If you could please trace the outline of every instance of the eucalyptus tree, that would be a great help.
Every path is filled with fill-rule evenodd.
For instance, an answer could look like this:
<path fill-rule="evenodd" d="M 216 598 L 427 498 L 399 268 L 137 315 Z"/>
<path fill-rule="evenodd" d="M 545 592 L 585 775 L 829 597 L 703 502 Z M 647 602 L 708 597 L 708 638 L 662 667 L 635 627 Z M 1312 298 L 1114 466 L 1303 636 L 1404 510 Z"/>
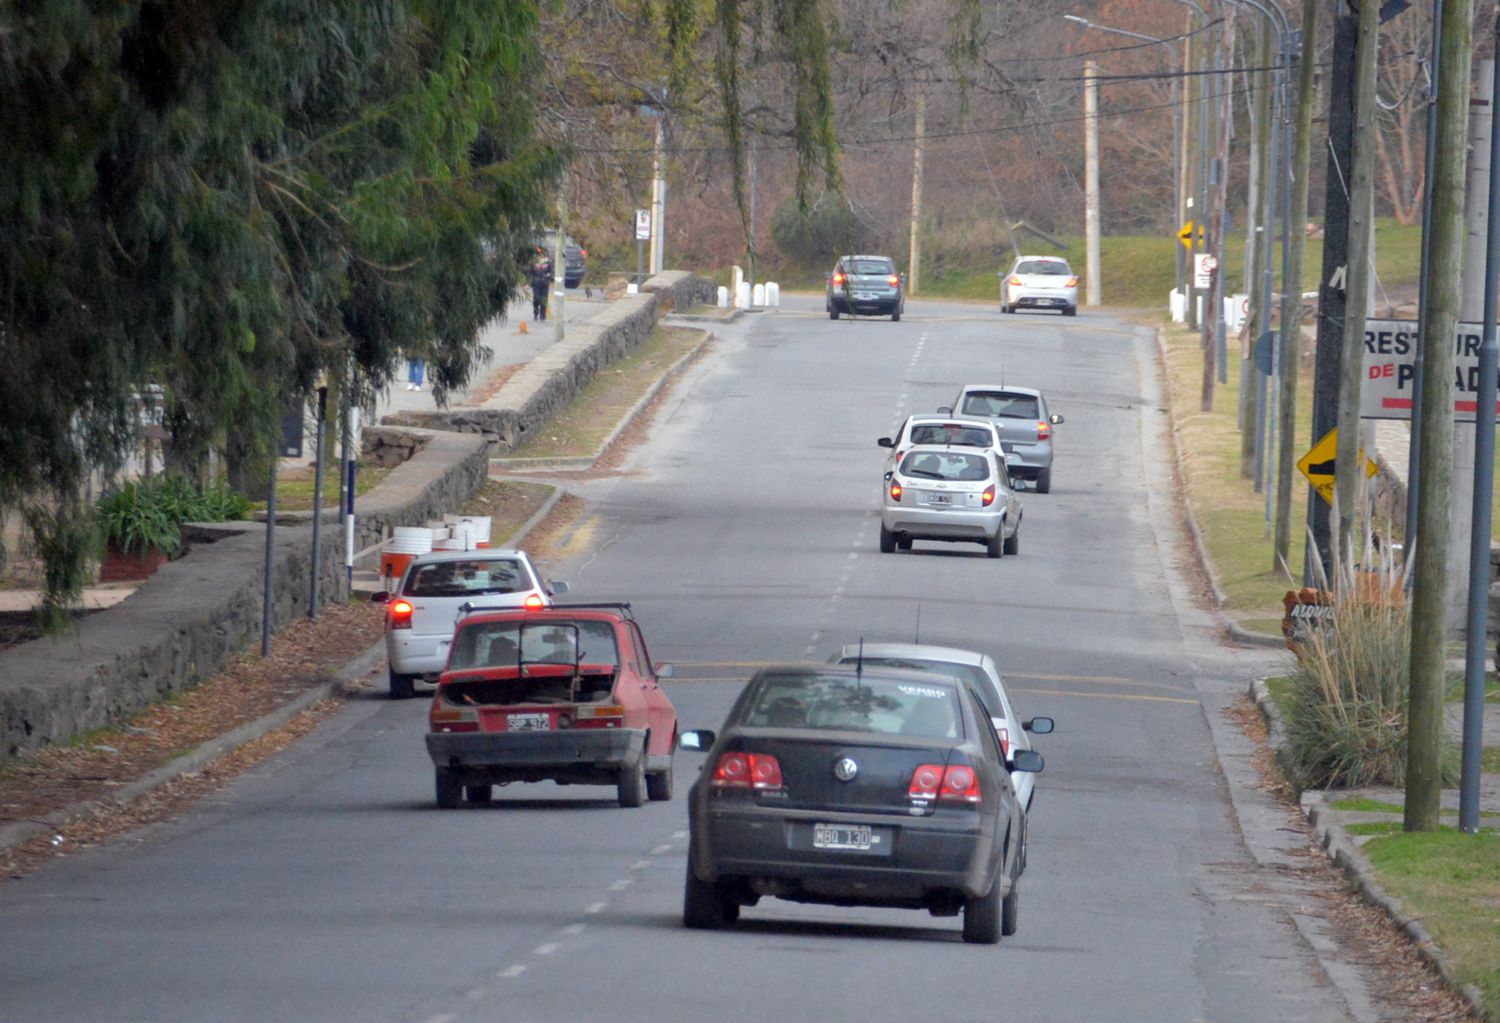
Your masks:
<path fill-rule="evenodd" d="M 97 5 L 70 0 L 29 0 L 0 6 L 0 102 L 10 131 L 0 171 L 0 507 L 22 510 L 47 565 L 48 611 L 57 612 L 78 592 L 92 541 L 85 496 L 92 477 L 118 469 L 132 445 L 138 395 L 149 386 L 160 386 L 178 450 L 196 452 L 232 428 L 246 452 L 265 451 L 283 403 L 330 373 L 344 379 L 352 362 L 356 389 L 371 390 L 387 380 L 402 348 L 431 358 L 440 390 L 463 382 L 477 358 L 476 327 L 500 309 L 517 287 L 513 251 L 542 216 L 558 161 L 531 131 L 538 63 L 535 7 L 501 0 L 267 0 L 176 5 L 146 0 Z"/>

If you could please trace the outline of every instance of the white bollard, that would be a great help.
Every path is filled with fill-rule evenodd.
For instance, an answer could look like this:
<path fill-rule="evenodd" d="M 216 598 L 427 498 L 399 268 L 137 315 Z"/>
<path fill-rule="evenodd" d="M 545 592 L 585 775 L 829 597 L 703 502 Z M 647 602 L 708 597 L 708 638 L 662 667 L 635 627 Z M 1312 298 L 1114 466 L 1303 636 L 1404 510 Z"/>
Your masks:
<path fill-rule="evenodd" d="M 742 267 L 735 265 L 732 268 L 732 291 L 737 295 L 741 284 L 744 282 L 744 272 Z"/>
<path fill-rule="evenodd" d="M 1169 294 L 1169 309 L 1172 322 L 1177 323 L 1184 322 L 1186 315 L 1186 298 L 1180 291 L 1175 288 Z"/>
<path fill-rule="evenodd" d="M 748 282 L 740 281 L 737 286 L 735 304 L 737 308 L 744 309 L 750 309 L 751 294 Z"/>
<path fill-rule="evenodd" d="M 766 304 L 766 289 L 764 283 L 758 283 L 754 285 L 752 296 L 752 305 L 756 307 L 764 307 Z"/>
<path fill-rule="evenodd" d="M 766 285 L 766 305 L 772 308 L 779 308 L 779 284 L 775 282 L 768 282 Z"/>
<path fill-rule="evenodd" d="M 629 282 L 626 286 L 625 295 L 635 295 L 639 293 L 637 283 L 633 282 Z"/>
<path fill-rule="evenodd" d="M 729 288 L 720 285 L 717 289 L 717 296 L 716 303 L 718 308 L 727 308 L 729 305 Z"/>

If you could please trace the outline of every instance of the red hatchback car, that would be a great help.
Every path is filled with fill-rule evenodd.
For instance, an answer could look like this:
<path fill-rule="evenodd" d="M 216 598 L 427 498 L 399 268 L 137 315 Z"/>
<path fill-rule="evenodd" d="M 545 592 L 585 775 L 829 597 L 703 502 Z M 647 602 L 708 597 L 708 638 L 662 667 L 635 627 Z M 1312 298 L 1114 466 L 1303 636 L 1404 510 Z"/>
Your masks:
<path fill-rule="evenodd" d="M 643 636 L 626 603 L 557 606 L 539 611 L 509 609 L 471 612 L 460 620 L 429 713 L 428 750 L 435 767 L 436 802 L 440 808 L 455 808 L 462 797 L 471 803 L 489 803 L 494 784 L 551 780 L 561 784 L 615 785 L 621 807 L 638 807 L 648 798 L 667 801 L 672 796 L 672 757 L 677 738 L 677 715 L 657 679 L 671 673 L 669 666 L 653 667 Z"/>

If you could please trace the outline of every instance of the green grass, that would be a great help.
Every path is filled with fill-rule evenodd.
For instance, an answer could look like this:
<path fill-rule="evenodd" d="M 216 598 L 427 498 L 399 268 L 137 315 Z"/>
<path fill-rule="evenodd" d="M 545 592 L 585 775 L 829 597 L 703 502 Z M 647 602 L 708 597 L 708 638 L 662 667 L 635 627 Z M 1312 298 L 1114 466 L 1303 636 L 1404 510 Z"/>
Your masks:
<path fill-rule="evenodd" d="M 1451 960 L 1459 982 L 1476 984 L 1487 1006 L 1500 1006 L 1500 882 L 1500 833 L 1489 831 L 1473 836 L 1444 829 L 1436 833 L 1395 834 L 1374 838 L 1363 847 L 1380 884 L 1419 918 Z"/>
<path fill-rule="evenodd" d="M 1268 677 L 1265 681 L 1266 688 L 1271 698 L 1284 716 L 1292 713 L 1293 701 L 1293 679 L 1286 676 Z"/>
<path fill-rule="evenodd" d="M 1494 676 L 1487 676 L 1485 683 L 1485 703 L 1500 703 L 1500 681 Z M 1466 680 L 1462 677 L 1457 677 L 1450 686 L 1446 694 L 1446 700 L 1453 702 L 1459 702 L 1464 700 Z"/>
<path fill-rule="evenodd" d="M 1484 748 L 1482 752 L 1482 773 L 1500 773 L 1500 746 L 1490 746 Z"/>
<path fill-rule="evenodd" d="M 1376 812 L 1402 814 L 1404 810 L 1402 804 L 1366 798 L 1348 798 L 1335 801 L 1329 805 L 1336 810 L 1355 812 Z"/>
<path fill-rule="evenodd" d="M 277 480 L 277 491 L 278 512 L 307 511 L 312 510 L 315 491 L 315 480 L 311 470 L 299 470 L 295 475 L 279 474 Z M 360 462 L 356 468 L 355 487 L 356 498 L 365 494 L 385 479 L 391 470 Z M 338 501 L 339 477 L 342 463 L 331 461 L 325 468 L 323 486 L 324 507 L 334 507 Z M 252 503 L 254 510 L 264 511 L 267 506 L 265 501 Z"/>

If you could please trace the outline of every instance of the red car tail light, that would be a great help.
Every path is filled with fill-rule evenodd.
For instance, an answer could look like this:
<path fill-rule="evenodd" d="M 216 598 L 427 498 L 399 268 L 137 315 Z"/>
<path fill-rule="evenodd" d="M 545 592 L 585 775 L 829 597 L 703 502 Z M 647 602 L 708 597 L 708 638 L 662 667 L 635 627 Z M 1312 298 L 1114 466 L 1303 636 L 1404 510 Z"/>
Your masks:
<path fill-rule="evenodd" d="M 973 768 L 966 765 L 950 765 L 945 770 L 939 796 L 940 800 L 954 801 L 977 804 L 981 801 L 981 796 L 978 777 Z"/>
<path fill-rule="evenodd" d="M 1022 280 L 1017 276 L 1013 276 L 1009 283 L 1013 286 L 1022 286 L 1023 284 Z"/>
<path fill-rule="evenodd" d="M 900 277 L 896 275 L 892 275 L 887 278 L 888 284 L 893 287 L 898 287 L 900 284 Z"/>
<path fill-rule="evenodd" d="M 1075 276 L 1069 278 L 1064 286 L 1068 288 L 1076 288 L 1080 280 Z"/>
<path fill-rule="evenodd" d="M 524 607 L 528 610 L 541 610 L 544 606 L 544 600 L 539 594 L 532 594 L 525 598 Z"/>
<path fill-rule="evenodd" d="M 992 484 L 985 489 L 981 496 L 981 500 L 982 506 L 987 507 L 993 504 L 996 494 L 996 487 Z"/>
<path fill-rule="evenodd" d="M 889 492 L 890 496 L 893 501 L 900 502 L 902 497 L 903 489 L 902 484 L 893 478 L 890 483 Z"/>
<path fill-rule="evenodd" d="M 772 755 L 730 752 L 722 754 L 709 783 L 716 788 L 751 789 L 758 791 L 780 790 L 784 785 L 778 759 Z"/>
<path fill-rule="evenodd" d="M 576 727 L 581 729 L 598 728 L 615 728 L 623 726 L 624 707 L 615 703 L 605 705 L 581 705 L 576 710 Z"/>
<path fill-rule="evenodd" d="M 1046 440 L 1050 439 L 1051 425 L 1048 421 L 1039 421 L 1037 425 L 1037 440 Z"/>
<path fill-rule="evenodd" d="M 389 624 L 391 629 L 410 629 L 412 625 L 413 605 L 405 600 L 396 600 L 389 605 Z"/>
<path fill-rule="evenodd" d="M 1010 741 L 1009 736 L 1008 727 L 1000 727 L 996 729 L 1001 746 L 1003 757 L 1009 758 Z"/>
<path fill-rule="evenodd" d="M 943 769 L 941 765 L 923 764 L 916 769 L 909 785 L 909 797 L 916 799 L 929 799 L 936 798 L 942 783 Z"/>
<path fill-rule="evenodd" d="M 844 274 L 840 272 L 837 272 L 832 275 L 831 282 L 835 285 L 844 285 L 846 278 Z"/>

